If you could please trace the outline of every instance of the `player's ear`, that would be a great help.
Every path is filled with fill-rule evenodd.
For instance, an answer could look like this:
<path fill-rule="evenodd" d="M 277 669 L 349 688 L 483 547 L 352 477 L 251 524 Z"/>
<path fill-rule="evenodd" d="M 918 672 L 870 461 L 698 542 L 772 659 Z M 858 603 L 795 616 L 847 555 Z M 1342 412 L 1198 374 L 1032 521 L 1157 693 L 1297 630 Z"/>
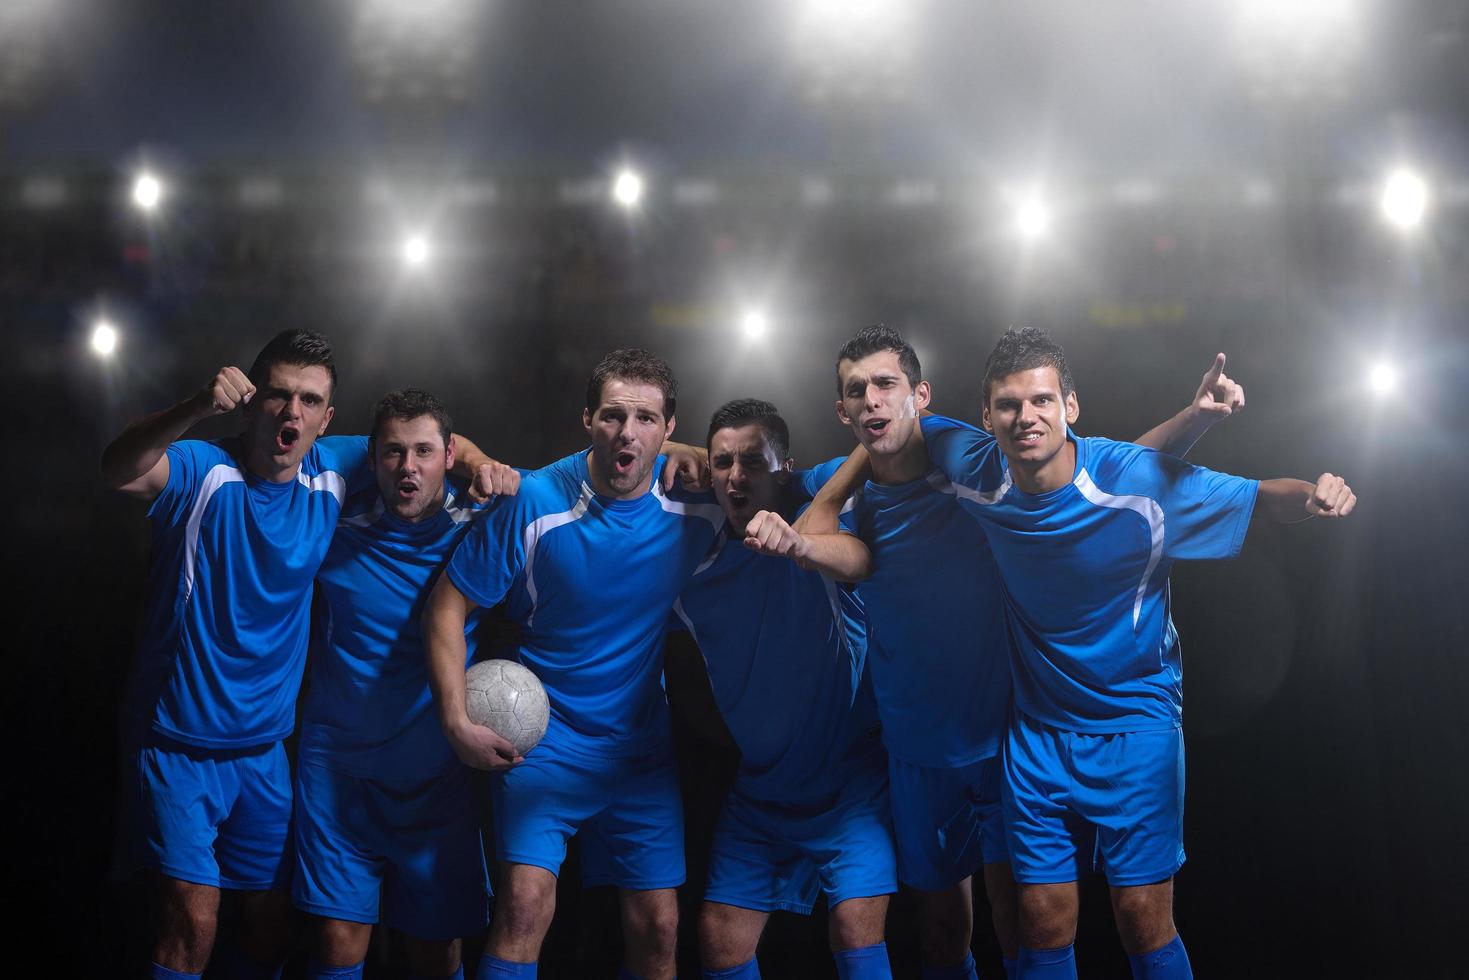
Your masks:
<path fill-rule="evenodd" d="M 793 457 L 787 457 L 780 465 L 776 472 L 777 479 L 779 484 L 784 485 L 787 483 L 794 469 L 795 461 Z"/>
<path fill-rule="evenodd" d="M 986 431 L 993 434 L 994 428 L 991 417 L 990 407 L 987 400 L 986 400 L 982 407 L 982 414 L 981 419 L 983 427 Z"/>
<path fill-rule="evenodd" d="M 669 417 L 666 423 L 664 438 L 664 442 L 671 438 L 676 426 L 676 417 Z"/>
<path fill-rule="evenodd" d="M 837 415 L 841 423 L 848 426 L 851 426 L 851 420 L 846 411 L 843 399 L 839 398 L 835 403 Z"/>
<path fill-rule="evenodd" d="M 446 443 L 445 462 L 445 469 L 452 470 L 455 459 L 454 442 L 452 435 Z"/>
<path fill-rule="evenodd" d="M 328 426 L 334 415 L 335 407 L 329 405 L 324 414 L 323 420 L 317 434 L 318 437 L 325 434 Z"/>
<path fill-rule="evenodd" d="M 1067 394 L 1065 399 L 1066 413 L 1066 421 L 1068 426 L 1074 425 L 1079 417 L 1079 403 L 1075 390 Z"/>
<path fill-rule="evenodd" d="M 584 408 L 583 413 L 583 425 L 586 432 L 590 435 L 592 428 L 592 413 L 590 409 Z"/>
<path fill-rule="evenodd" d="M 929 381 L 923 380 L 916 387 L 914 393 L 914 405 L 916 410 L 921 411 L 929 406 L 931 398 L 931 387 Z"/>

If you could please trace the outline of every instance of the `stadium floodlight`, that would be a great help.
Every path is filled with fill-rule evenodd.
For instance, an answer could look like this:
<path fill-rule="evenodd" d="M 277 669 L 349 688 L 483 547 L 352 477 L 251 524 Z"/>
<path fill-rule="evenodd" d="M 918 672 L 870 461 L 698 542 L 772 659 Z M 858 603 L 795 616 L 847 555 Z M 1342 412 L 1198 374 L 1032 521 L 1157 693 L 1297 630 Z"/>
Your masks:
<path fill-rule="evenodd" d="M 1381 210 L 1385 219 L 1399 230 L 1406 232 L 1417 228 L 1422 222 L 1427 210 L 1429 191 L 1427 183 L 1423 178 L 1411 170 L 1401 169 L 1392 173 L 1386 181 L 1380 201 Z"/>
<path fill-rule="evenodd" d="M 145 212 L 150 212 L 156 209 L 160 202 L 163 194 L 163 187 L 161 181 L 151 173 L 145 172 L 135 178 L 132 189 L 132 199 L 135 205 Z"/>
<path fill-rule="evenodd" d="M 1038 197 L 1031 195 L 1019 201 L 1015 209 L 1015 227 L 1022 239 L 1029 242 L 1037 241 L 1045 237 L 1050 227 L 1051 218 L 1049 209 Z"/>
<path fill-rule="evenodd" d="M 641 176 L 630 169 L 625 168 L 617 173 L 613 183 L 612 190 L 613 198 L 620 205 L 629 209 L 639 204 L 643 191 L 643 180 Z"/>
<path fill-rule="evenodd" d="M 745 336 L 751 340 L 758 340 L 765 336 L 769 327 L 768 317 L 760 310 L 749 310 L 743 316 L 741 322 L 741 328 Z"/>
<path fill-rule="evenodd" d="M 410 269 L 421 269 L 426 265 L 430 257 L 430 246 L 426 237 L 420 234 L 413 234 L 406 238 L 403 244 L 401 253 L 404 264 Z"/>
<path fill-rule="evenodd" d="M 1374 363 L 1369 369 L 1367 376 L 1368 383 L 1373 392 L 1379 396 L 1387 395 L 1396 389 L 1398 381 L 1398 371 L 1392 363 L 1384 360 Z"/>
<path fill-rule="evenodd" d="M 90 344 L 93 351 L 100 356 L 107 357 L 115 351 L 118 341 L 118 333 L 115 327 L 105 319 L 99 319 L 94 324 L 90 340 Z"/>

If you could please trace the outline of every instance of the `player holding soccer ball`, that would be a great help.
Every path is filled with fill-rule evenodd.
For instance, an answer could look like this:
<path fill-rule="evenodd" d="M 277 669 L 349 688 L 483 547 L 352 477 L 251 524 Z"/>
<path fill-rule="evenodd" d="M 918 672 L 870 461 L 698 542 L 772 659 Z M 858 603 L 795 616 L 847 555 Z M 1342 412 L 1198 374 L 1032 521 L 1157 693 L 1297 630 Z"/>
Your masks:
<path fill-rule="evenodd" d="M 199 394 L 129 427 L 107 448 L 101 464 L 106 482 L 150 504 L 153 537 L 146 624 L 123 701 L 123 785 L 128 793 L 119 837 L 118 872 L 148 867 L 158 874 L 159 929 L 151 975 L 171 979 L 201 975 L 213 946 L 221 887 L 245 892 L 244 952 L 235 972 L 267 976 L 284 955 L 288 934 L 290 862 L 284 858 L 292 804 L 290 773 L 281 740 L 293 730 L 296 695 L 306 654 L 312 580 L 327 548 L 345 494 L 367 482 L 364 439 L 322 438 L 331 419 L 336 373 L 326 339 L 300 330 L 278 334 L 260 353 L 248 373 L 226 366 Z M 242 407 L 246 430 L 237 440 L 177 441 L 195 422 Z"/>
<path fill-rule="evenodd" d="M 712 498 L 691 499 L 657 485 L 665 464 L 658 449 L 674 429 L 675 381 L 666 363 L 646 351 L 627 349 L 607 354 L 589 378 L 583 422 L 592 447 L 525 476 L 518 494 L 475 523 L 433 591 L 424 619 L 431 679 L 444 731 L 455 750 L 467 764 L 491 770 L 497 859 L 497 907 L 478 977 L 534 976 L 540 948 L 554 913 L 556 880 L 571 834 L 583 831 L 585 882 L 619 885 L 627 950 L 625 972 L 652 980 L 674 976 L 677 918 L 676 887 L 684 881 L 682 809 L 661 678 L 663 634 L 673 601 L 712 543 L 724 515 Z M 550 699 L 551 717 L 545 740 L 522 760 L 506 740 L 469 721 L 465 711 L 464 626 L 469 612 L 504 600 L 524 631 L 518 658 L 539 676 Z"/>
<path fill-rule="evenodd" d="M 1038 330 L 1008 331 L 996 346 L 985 368 L 984 432 L 938 417 L 923 419 L 922 431 L 932 461 L 953 481 L 962 505 L 985 532 L 1003 580 L 1016 641 L 1015 708 L 1006 750 L 1005 820 L 1021 899 L 1022 976 L 1034 980 L 1076 977 L 1072 947 L 1078 910 L 1077 871 L 1096 852 L 1109 879 L 1117 925 L 1135 977 L 1168 980 L 1193 976 L 1172 916 L 1173 877 L 1182 864 L 1183 746 L 1181 731 L 1181 659 L 1168 608 L 1168 572 L 1174 561 L 1234 557 L 1256 513 L 1278 521 L 1346 517 L 1357 498 L 1339 477 L 1324 473 L 1315 483 L 1286 479 L 1258 481 L 1215 473 L 1143 447 L 1073 434 L 1080 406 L 1062 349 Z"/>
<path fill-rule="evenodd" d="M 746 547 L 747 541 L 769 551 L 799 539 L 785 519 L 794 519 L 793 499 L 807 498 L 830 471 L 807 473 L 808 484 L 797 496 L 787 426 L 771 403 L 744 398 L 717 410 L 709 426 L 708 445 L 714 490 L 727 518 L 719 538 L 684 590 L 674 610 L 699 644 L 719 711 L 741 752 L 741 766 L 715 831 L 699 931 L 706 975 L 731 980 L 758 977 L 755 950 L 770 913 L 778 909 L 808 913 L 820 892 L 830 904 L 830 943 L 840 978 L 891 977 L 883 936 L 889 896 L 897 886 L 887 788 L 886 757 L 877 736 L 877 715 L 865 669 L 865 619 L 853 589 L 835 579 L 863 577 L 866 567 L 828 566 L 829 542 L 820 537 L 799 540 L 801 557 L 821 572 Z"/>
<path fill-rule="evenodd" d="M 374 923 L 380 921 L 407 934 L 409 968 L 416 977 L 462 976 L 460 937 L 478 931 L 488 920 L 488 885 L 469 773 L 454 755 L 437 722 L 427 682 L 419 615 L 433 582 L 455 547 L 488 506 L 470 503 L 467 483 L 446 478 L 456 460 L 451 418 L 437 398 L 416 388 L 393 391 L 376 403 L 368 446 L 376 484 L 348 499 L 317 579 L 321 592 L 297 762 L 294 903 L 319 921 L 308 978 L 360 978 Z M 520 481 L 515 469 L 489 461 L 475 476 L 481 488 L 513 496 Z M 472 657 L 478 610 L 465 622 L 466 653 Z"/>
<path fill-rule="evenodd" d="M 1001 812 L 1001 747 L 1010 704 L 1010 647 L 998 574 L 981 530 L 960 511 L 957 488 L 931 462 L 918 420 L 931 395 L 914 349 L 895 331 L 879 326 L 861 330 L 837 355 L 838 416 L 856 435 L 860 447 L 817 497 L 811 529 L 834 530 L 837 508 L 856 490 L 869 455 L 872 477 L 854 499 L 857 530 L 871 552 L 874 574 L 859 587 L 869 621 L 869 659 L 887 747 L 900 880 L 917 892 L 924 977 L 930 980 L 973 978 L 971 875 L 981 868 L 1007 973 L 1013 973 L 1018 952 L 1016 898 Z M 1206 375 L 1192 404 L 1138 441 L 1183 452 L 1215 421 L 1243 402 L 1243 393 L 1216 366 Z M 849 536 L 840 542 L 860 553 L 864 546 Z"/>

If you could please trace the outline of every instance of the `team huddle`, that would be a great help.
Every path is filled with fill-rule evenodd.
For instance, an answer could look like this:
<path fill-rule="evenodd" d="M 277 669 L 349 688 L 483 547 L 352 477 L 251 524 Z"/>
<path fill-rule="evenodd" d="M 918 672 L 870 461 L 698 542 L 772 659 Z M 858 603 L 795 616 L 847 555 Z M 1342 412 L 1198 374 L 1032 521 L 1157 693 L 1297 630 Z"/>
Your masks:
<path fill-rule="evenodd" d="M 771 403 L 740 398 L 714 412 L 702 450 L 673 442 L 677 387 L 668 364 L 642 349 L 614 350 L 591 373 L 582 418 L 591 447 L 532 472 L 494 461 L 457 430 L 439 400 L 416 388 L 394 390 L 376 404 L 369 436 L 326 436 L 338 377 L 325 339 L 300 330 L 274 337 L 247 372 L 227 366 L 196 395 L 128 427 L 103 454 L 104 479 L 150 504 L 153 552 L 142 641 L 124 698 L 119 872 L 149 869 L 158 889 L 152 977 L 198 977 L 212 958 L 221 888 L 242 893 L 241 941 L 212 959 L 227 976 L 278 976 L 298 908 L 313 919 L 310 978 L 361 978 L 374 923 L 404 932 L 412 976 L 463 977 L 461 938 L 490 926 L 477 978 L 534 977 L 570 838 L 579 834 L 584 883 L 619 887 L 625 977 L 674 977 L 685 831 L 662 668 L 666 635 L 685 630 L 700 649 L 716 704 L 741 756 L 715 830 L 698 930 L 704 977 L 757 978 L 756 947 L 771 911 L 807 912 L 824 895 L 836 973 L 845 979 L 892 976 L 883 934 L 889 898 L 901 884 L 915 895 L 924 978 L 974 978 L 972 877 L 983 880 L 1007 977 L 1073 977 L 1079 877 L 1102 871 L 1135 977 L 1193 976 L 1172 916 L 1172 879 L 1184 861 L 1181 655 L 1169 613 L 1168 574 L 1173 561 L 1236 556 L 1254 514 L 1282 521 L 1349 515 L 1356 499 L 1341 478 L 1252 480 L 1209 471 L 1181 459 L 1208 427 L 1244 405 L 1219 356 L 1186 408 L 1131 443 L 1075 434 L 1080 406 L 1064 352 L 1040 331 L 1007 331 L 987 361 L 981 428 L 929 413 L 930 390 L 913 349 L 897 332 L 874 326 L 857 333 L 837 354 L 837 415 L 857 439 L 850 457 L 796 471 L 788 427 Z M 467 717 L 465 683 L 486 611 L 499 605 L 521 631 L 513 655 L 543 683 L 552 710 L 544 739 L 527 753 Z M 488 770 L 495 866 L 493 916 L 474 788 Z M 207 442 L 181 438 L 196 421 L 238 410 L 245 420 L 239 438 Z M 306 670 L 295 773 L 284 750 Z"/>

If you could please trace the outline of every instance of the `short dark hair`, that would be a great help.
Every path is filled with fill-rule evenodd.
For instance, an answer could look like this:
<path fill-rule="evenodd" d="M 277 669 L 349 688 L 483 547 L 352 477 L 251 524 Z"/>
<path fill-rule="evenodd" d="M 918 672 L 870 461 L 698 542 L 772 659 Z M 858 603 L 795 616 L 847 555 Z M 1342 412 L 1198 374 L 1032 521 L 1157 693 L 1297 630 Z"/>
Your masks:
<path fill-rule="evenodd" d="M 1033 328 L 1016 329 L 1011 327 L 998 341 L 987 360 L 983 383 L 984 400 L 988 404 L 992 387 L 997 380 L 1016 373 L 1049 366 L 1055 369 L 1059 377 L 1063 398 L 1075 391 L 1073 377 L 1063 349 L 1044 331 Z"/>
<path fill-rule="evenodd" d="M 757 424 L 762 428 L 781 461 L 789 457 L 790 436 L 788 426 L 773 403 L 753 398 L 743 398 L 728 402 L 715 411 L 711 418 L 706 439 L 706 449 L 712 441 L 712 436 L 721 429 L 742 427 L 751 424 Z"/>
<path fill-rule="evenodd" d="M 415 386 L 393 390 L 384 396 L 374 405 L 372 427 L 369 439 L 370 452 L 374 448 L 383 425 L 390 419 L 408 421 L 424 416 L 431 416 L 437 424 L 446 448 L 449 443 L 453 430 L 452 419 L 442 403 L 433 395 Z"/>
<path fill-rule="evenodd" d="M 321 335 L 310 331 L 298 329 L 288 329 L 279 333 L 267 343 L 257 356 L 248 373 L 249 380 L 258 387 L 263 386 L 272 367 L 282 364 L 297 366 L 321 366 L 327 369 L 332 387 L 328 394 L 328 402 L 334 395 L 337 387 L 338 377 L 329 341 Z"/>
<path fill-rule="evenodd" d="M 914 348 L 896 331 L 882 324 L 876 324 L 864 328 L 851 338 L 839 351 L 836 363 L 838 396 L 842 395 L 840 364 L 845 360 L 855 362 L 878 352 L 891 351 L 898 355 L 899 365 L 912 386 L 916 387 L 922 379 L 922 369 Z"/>
<path fill-rule="evenodd" d="M 586 393 L 586 406 L 589 412 L 595 412 L 600 403 L 603 388 L 610 379 L 639 382 L 658 387 L 663 395 L 665 421 L 675 416 L 677 385 L 672 370 L 665 360 L 650 352 L 639 348 L 622 348 L 610 352 L 604 356 L 594 369 L 588 381 Z"/>

